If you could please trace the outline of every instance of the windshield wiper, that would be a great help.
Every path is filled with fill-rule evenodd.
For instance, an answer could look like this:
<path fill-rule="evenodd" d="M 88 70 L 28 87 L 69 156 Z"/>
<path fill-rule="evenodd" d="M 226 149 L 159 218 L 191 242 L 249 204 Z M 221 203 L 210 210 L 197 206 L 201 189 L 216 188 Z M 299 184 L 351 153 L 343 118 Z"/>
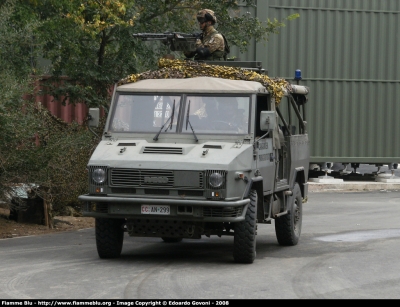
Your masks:
<path fill-rule="evenodd" d="M 175 110 L 175 99 L 174 102 L 171 116 L 167 119 L 167 120 L 161 127 L 159 131 L 153 139 L 153 140 L 157 141 L 159 136 L 162 131 L 162 130 L 170 120 L 170 125 L 166 128 L 164 132 L 165 132 L 169 129 L 171 130 L 172 128 L 174 116 Z"/>
<path fill-rule="evenodd" d="M 174 116 L 175 110 L 175 99 L 174 101 L 173 108 L 171 116 L 170 124 L 168 128 L 164 131 L 167 131 L 169 127 L 170 131 L 171 130 L 173 125 Z"/>
<path fill-rule="evenodd" d="M 189 120 L 190 102 L 191 103 L 189 99 L 187 114 L 186 115 L 186 129 L 187 131 L 188 124 L 189 124 L 193 134 L 195 138 L 195 141 L 198 142 L 198 138 L 197 137 Z"/>

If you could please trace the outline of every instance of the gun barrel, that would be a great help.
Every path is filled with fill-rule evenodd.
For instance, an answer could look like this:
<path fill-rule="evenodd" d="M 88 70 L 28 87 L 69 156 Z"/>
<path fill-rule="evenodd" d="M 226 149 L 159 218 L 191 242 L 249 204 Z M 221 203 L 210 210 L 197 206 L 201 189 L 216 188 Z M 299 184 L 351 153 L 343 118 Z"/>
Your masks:
<path fill-rule="evenodd" d="M 157 39 L 164 38 L 172 38 L 173 36 L 173 34 L 165 33 L 135 33 L 137 34 L 132 34 L 133 37 L 146 38 L 159 38 Z"/>
<path fill-rule="evenodd" d="M 162 41 L 163 43 L 168 45 L 171 51 L 194 51 L 196 48 L 195 44 L 197 37 L 198 39 L 198 34 L 193 34 L 178 32 L 167 32 L 163 33 L 136 33 L 131 35 L 136 38 L 140 38 L 144 41 Z"/>
<path fill-rule="evenodd" d="M 172 32 L 167 32 L 163 33 L 138 33 L 132 34 L 133 37 L 146 38 L 196 38 L 200 35 L 198 34 L 192 33 Z"/>
<path fill-rule="evenodd" d="M 142 37 L 141 39 L 144 41 L 168 41 L 168 38 L 164 37 L 156 38 Z"/>

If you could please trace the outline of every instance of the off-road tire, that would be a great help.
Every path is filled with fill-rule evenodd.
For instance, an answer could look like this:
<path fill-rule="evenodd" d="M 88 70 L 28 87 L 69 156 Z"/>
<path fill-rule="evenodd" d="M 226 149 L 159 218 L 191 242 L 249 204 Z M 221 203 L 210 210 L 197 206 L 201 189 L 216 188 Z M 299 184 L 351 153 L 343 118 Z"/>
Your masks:
<path fill-rule="evenodd" d="M 256 256 L 256 230 L 257 228 L 256 217 L 258 196 L 256 190 L 251 190 L 249 198 L 250 198 L 250 202 L 245 216 L 245 220 L 234 225 L 234 240 L 233 257 L 236 263 L 253 263 Z"/>
<path fill-rule="evenodd" d="M 288 214 L 275 218 L 275 230 L 277 239 L 279 244 L 283 246 L 292 246 L 297 245 L 300 237 L 301 232 L 302 220 L 302 197 L 299 185 L 296 183 L 293 190 L 293 194 L 288 197 Z"/>
<path fill-rule="evenodd" d="M 122 250 L 124 235 L 124 230 L 123 225 L 125 221 L 124 219 L 95 218 L 95 226 L 96 244 L 99 257 L 104 259 L 111 258 L 116 258 L 120 256 Z"/>
<path fill-rule="evenodd" d="M 161 237 L 162 240 L 167 243 L 177 243 L 182 241 L 182 238 L 178 237 Z"/>

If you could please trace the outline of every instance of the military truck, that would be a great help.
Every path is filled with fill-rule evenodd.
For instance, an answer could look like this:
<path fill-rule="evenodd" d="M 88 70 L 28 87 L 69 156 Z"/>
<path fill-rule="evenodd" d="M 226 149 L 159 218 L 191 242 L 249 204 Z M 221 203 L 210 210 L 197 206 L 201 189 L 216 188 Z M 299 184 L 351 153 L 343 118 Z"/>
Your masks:
<path fill-rule="evenodd" d="M 83 203 L 83 216 L 94 217 L 97 251 L 100 258 L 119 258 L 123 248 L 124 233 L 134 237 L 159 237 L 161 242 L 180 242 L 186 239 L 197 239 L 213 236 L 233 236 L 233 260 L 239 263 L 253 263 L 256 257 L 257 223 L 271 224 L 274 219 L 276 237 L 279 245 L 292 246 L 299 242 L 302 223 L 302 204 L 307 201 L 308 191 L 309 144 L 304 117 L 308 91 L 307 87 L 293 84 L 281 89 L 283 96 L 280 101 L 259 81 L 235 80 L 210 76 L 200 76 L 189 78 L 146 79 L 116 86 L 114 92 L 103 135 L 88 164 L 88 194 L 78 196 Z M 97 126 L 99 121 L 99 109 L 90 109 L 90 125 Z"/>

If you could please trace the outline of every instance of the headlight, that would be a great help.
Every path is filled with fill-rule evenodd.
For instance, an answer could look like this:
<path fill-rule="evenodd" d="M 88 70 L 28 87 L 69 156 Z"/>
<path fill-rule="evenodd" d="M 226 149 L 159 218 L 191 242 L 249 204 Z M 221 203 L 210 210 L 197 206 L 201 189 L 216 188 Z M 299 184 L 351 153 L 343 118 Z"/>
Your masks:
<path fill-rule="evenodd" d="M 106 173 L 104 169 L 98 168 L 92 172 L 92 177 L 93 181 L 99 184 L 101 184 L 105 182 L 106 178 Z"/>
<path fill-rule="evenodd" d="M 223 176 L 219 173 L 212 173 L 209 178 L 209 182 L 212 187 L 216 188 L 220 187 L 223 183 Z"/>

